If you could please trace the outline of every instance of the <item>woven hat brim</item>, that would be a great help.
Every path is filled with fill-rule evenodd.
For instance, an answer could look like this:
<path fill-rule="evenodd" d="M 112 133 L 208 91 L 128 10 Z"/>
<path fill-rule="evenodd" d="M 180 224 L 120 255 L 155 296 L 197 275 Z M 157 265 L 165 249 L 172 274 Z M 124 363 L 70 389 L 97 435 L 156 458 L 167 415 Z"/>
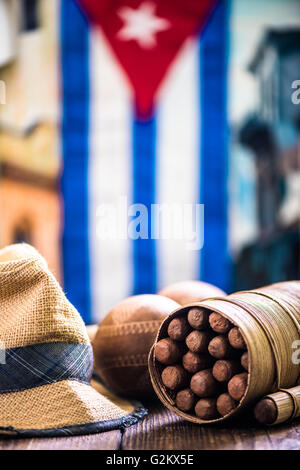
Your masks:
<path fill-rule="evenodd" d="M 119 402 L 120 406 L 109 399 L 110 391 L 105 392 L 106 396 L 96 390 L 105 391 L 102 385 L 94 383 L 96 389 L 89 385 L 81 382 L 68 380 L 49 384 L 19 392 L 0 394 L 0 434 L 8 436 L 31 437 L 43 436 L 47 437 L 88 434 L 102 432 L 127 426 L 135 422 L 147 412 L 141 408 L 136 407 L 128 401 L 116 398 Z"/>

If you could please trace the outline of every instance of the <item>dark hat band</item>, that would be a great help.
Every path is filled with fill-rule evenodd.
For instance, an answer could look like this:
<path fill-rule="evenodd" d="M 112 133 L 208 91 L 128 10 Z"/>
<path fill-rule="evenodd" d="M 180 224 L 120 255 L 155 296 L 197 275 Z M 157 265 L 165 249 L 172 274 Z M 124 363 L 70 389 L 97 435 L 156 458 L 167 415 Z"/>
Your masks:
<path fill-rule="evenodd" d="M 74 380 L 89 384 L 91 378 L 93 366 L 93 359 L 92 348 L 89 344 L 80 343 L 52 342 L 50 343 L 43 343 L 21 347 L 7 349 L 6 351 L 1 351 L 1 356 L 0 371 L 0 394 L 21 391 L 64 380 Z"/>

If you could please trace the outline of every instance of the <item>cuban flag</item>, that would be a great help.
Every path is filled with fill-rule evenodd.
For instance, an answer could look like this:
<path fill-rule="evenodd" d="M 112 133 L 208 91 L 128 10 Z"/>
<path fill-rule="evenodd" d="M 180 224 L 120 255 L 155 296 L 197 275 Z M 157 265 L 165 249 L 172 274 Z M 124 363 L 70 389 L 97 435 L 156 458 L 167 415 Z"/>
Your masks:
<path fill-rule="evenodd" d="M 62 137 L 63 171 L 61 181 L 61 190 L 63 206 L 63 262 L 64 288 L 70 300 L 79 309 L 86 323 L 98 322 L 116 302 L 132 294 L 154 293 L 164 286 L 181 280 L 200 279 L 228 290 L 230 281 L 227 227 L 227 72 L 229 3 L 225 0 L 63 0 L 60 17 L 62 88 Z M 152 204 L 204 204 L 204 244 L 201 250 L 187 250 L 186 240 L 175 239 L 115 237 L 98 238 L 99 209 L 105 204 L 117 208 L 125 198 L 128 204 L 142 204 L 150 210 Z"/>

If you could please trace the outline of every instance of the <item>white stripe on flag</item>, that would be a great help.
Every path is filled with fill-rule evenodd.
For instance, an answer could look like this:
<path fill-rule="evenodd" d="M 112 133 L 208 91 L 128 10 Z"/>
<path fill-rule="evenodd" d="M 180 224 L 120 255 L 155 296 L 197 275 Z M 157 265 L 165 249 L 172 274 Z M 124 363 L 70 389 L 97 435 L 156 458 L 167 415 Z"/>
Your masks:
<path fill-rule="evenodd" d="M 188 41 L 184 47 L 165 82 L 160 94 L 158 118 L 157 182 L 157 202 L 169 204 L 176 203 L 182 204 L 199 202 L 200 189 L 199 184 L 199 133 L 200 127 L 199 118 L 200 100 L 198 86 L 199 62 L 198 41 Z M 199 271 L 199 252 L 187 249 L 185 240 L 176 240 L 159 240 L 157 245 L 158 257 L 158 285 L 162 287 L 180 280 L 197 279 Z"/>
<path fill-rule="evenodd" d="M 91 32 L 90 41 L 91 108 L 90 135 L 89 190 L 90 206 L 90 247 L 92 314 L 94 322 L 99 321 L 115 303 L 126 297 L 130 294 L 132 283 L 132 276 L 131 241 L 127 239 L 99 239 L 97 232 L 101 218 L 99 208 L 101 204 L 110 204 L 114 207 L 118 206 L 121 197 L 128 197 L 128 204 L 131 204 L 131 176 L 132 172 L 131 159 L 131 102 L 129 88 L 118 65 L 99 28 Z"/>

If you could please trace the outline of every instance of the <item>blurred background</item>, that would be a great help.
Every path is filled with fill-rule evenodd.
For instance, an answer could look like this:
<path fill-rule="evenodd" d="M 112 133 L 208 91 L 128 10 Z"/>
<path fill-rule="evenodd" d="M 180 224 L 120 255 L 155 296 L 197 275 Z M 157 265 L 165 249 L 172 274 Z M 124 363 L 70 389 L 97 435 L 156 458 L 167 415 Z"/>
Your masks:
<path fill-rule="evenodd" d="M 131 294 L 153 292 L 170 283 L 187 279 L 199 279 L 213 283 L 228 291 L 253 288 L 273 282 L 300 278 L 300 90 L 300 21 L 300 2 L 296 0 L 169 0 L 0 0 L 0 247 L 23 241 L 33 244 L 46 258 L 51 269 L 63 285 L 66 293 L 88 323 L 96 322 L 118 301 Z M 138 203 L 150 208 L 153 203 L 204 204 L 204 247 L 199 251 L 188 250 L 184 239 L 129 239 L 125 236 L 100 238 L 97 229 L 102 203 L 117 208 L 124 197 L 128 204 Z"/>

